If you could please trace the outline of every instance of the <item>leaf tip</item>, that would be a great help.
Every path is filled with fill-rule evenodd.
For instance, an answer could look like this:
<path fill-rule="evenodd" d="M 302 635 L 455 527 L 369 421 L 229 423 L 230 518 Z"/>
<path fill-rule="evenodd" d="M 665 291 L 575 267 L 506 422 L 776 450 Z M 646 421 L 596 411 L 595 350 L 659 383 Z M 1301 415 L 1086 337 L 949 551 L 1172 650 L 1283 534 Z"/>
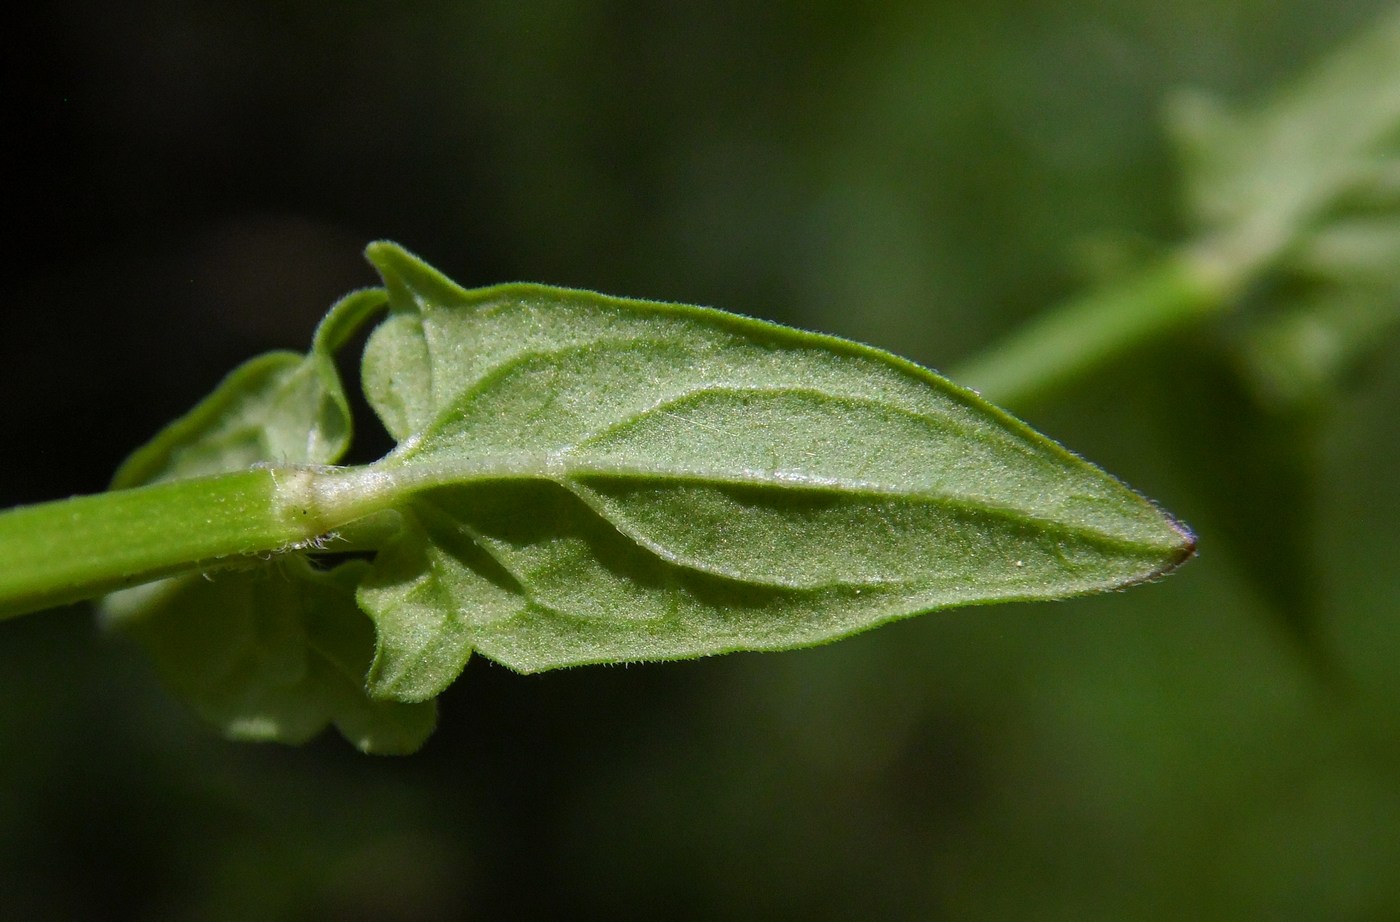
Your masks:
<path fill-rule="evenodd" d="M 1173 568 L 1182 564 L 1196 555 L 1198 551 L 1198 539 L 1194 532 L 1181 522 L 1172 519 L 1171 526 L 1181 537 L 1182 541 L 1178 556 L 1172 564 Z"/>
<path fill-rule="evenodd" d="M 1119 588 L 1125 588 L 1142 583 L 1155 581 L 1169 575 L 1198 554 L 1198 538 L 1190 528 L 1178 520 L 1164 513 L 1167 524 L 1179 539 L 1171 545 L 1164 554 L 1161 563 L 1139 579 L 1132 581 Z"/>
<path fill-rule="evenodd" d="M 381 276 L 390 295 L 390 305 L 402 305 L 407 297 L 409 304 L 424 300 L 455 301 L 466 295 L 466 291 L 446 276 L 400 245 L 391 241 L 380 240 L 370 243 L 365 250 L 365 256 Z"/>

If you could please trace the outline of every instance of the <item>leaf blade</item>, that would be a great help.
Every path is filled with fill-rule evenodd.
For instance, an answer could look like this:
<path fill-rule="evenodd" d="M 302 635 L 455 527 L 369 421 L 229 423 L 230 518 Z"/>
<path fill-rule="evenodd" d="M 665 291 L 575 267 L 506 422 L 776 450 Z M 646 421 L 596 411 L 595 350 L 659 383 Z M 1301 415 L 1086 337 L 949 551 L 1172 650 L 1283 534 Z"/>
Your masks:
<path fill-rule="evenodd" d="M 415 491 L 417 515 L 396 544 L 398 559 L 456 547 L 425 579 L 461 620 L 445 655 L 429 654 L 403 631 L 411 621 L 389 590 L 359 596 L 380 629 L 379 662 L 395 662 L 395 680 L 423 693 L 452 680 L 445 662 L 464 662 L 468 646 L 521 672 L 602 661 L 679 658 L 740 649 L 777 649 L 818 643 L 923 611 L 996 600 L 1061 597 L 1156 578 L 1194 553 L 1191 533 L 1117 481 L 968 392 L 911 363 L 867 347 L 703 308 L 634 301 L 526 284 L 464 291 L 398 248 L 376 243 L 369 255 L 384 276 L 394 317 L 413 317 L 423 337 L 431 397 L 380 394 L 380 404 L 416 407 L 417 428 L 379 466 Z M 366 350 L 368 368 L 400 347 Z M 414 656 L 437 663 L 414 674 Z"/>

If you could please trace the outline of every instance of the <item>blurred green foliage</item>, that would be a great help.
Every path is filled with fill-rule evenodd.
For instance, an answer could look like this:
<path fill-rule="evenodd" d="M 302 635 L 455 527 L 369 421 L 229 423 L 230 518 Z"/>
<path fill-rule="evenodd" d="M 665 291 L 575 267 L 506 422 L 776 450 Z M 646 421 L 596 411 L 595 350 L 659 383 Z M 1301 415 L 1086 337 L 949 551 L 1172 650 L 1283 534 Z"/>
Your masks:
<path fill-rule="evenodd" d="M 413 761 L 367 761 L 331 740 L 300 750 L 226 744 L 165 698 L 136 651 L 94 633 L 86 610 L 6 624 L 0 651 L 0 738 L 11 742 L 0 776 L 0 904 L 12 918 L 526 918 L 657 915 L 679 918 L 1385 918 L 1400 914 L 1400 565 L 1399 352 L 1389 334 L 1395 276 L 1357 270 L 1358 251 L 1390 252 L 1383 212 L 1366 205 L 1261 276 L 1229 314 L 1106 367 L 1029 413 L 1029 421 L 1155 496 L 1199 530 L 1202 557 L 1171 580 L 1118 597 L 945 613 L 806 652 L 519 677 L 482 665 L 444 697 L 439 735 Z M 72 0 L 27 12 L 6 38 L 7 91 L 33 169 L 9 191 L 17 229 L 4 351 L 6 390 L 41 396 L 3 410 L 5 503 L 99 489 L 118 459 L 253 350 L 303 341 L 330 300 L 367 279 L 355 256 L 364 239 L 398 238 L 468 285 L 518 278 L 723 306 L 871 342 L 940 368 L 965 360 L 1056 303 L 1198 230 L 1166 124 L 1170 101 L 1194 87 L 1246 112 L 1387 8 L 1376 1 L 782 4 L 146 2 L 110 6 Z"/>

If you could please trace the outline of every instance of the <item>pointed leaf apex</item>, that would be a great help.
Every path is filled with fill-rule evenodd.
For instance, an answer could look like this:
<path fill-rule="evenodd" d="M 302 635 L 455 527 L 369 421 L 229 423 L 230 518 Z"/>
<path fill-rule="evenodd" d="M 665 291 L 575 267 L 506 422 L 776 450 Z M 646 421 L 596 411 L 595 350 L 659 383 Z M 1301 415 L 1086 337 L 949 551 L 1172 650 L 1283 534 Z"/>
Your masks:
<path fill-rule="evenodd" d="M 451 302 L 460 300 L 467 294 L 465 290 L 415 255 L 397 244 L 389 241 L 377 241 L 368 245 L 365 252 L 366 257 L 379 273 L 389 291 L 390 303 L 396 310 L 412 304 Z"/>

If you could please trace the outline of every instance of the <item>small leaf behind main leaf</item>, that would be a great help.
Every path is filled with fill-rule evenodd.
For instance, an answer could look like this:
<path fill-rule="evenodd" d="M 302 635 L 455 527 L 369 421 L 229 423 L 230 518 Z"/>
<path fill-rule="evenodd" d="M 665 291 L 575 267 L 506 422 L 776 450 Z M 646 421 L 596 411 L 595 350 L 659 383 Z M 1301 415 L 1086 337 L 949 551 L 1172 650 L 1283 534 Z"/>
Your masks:
<path fill-rule="evenodd" d="M 362 576 L 363 562 L 351 562 L 326 572 L 314 570 L 304 558 L 294 555 L 248 570 L 161 581 L 114 595 L 107 604 L 106 614 L 148 650 L 168 687 L 232 739 L 302 743 L 332 724 L 362 751 L 384 754 L 408 753 L 417 750 L 435 727 L 435 705 L 374 700 L 365 694 L 365 677 L 374 650 L 373 628 L 354 603 L 354 590 Z"/>
<path fill-rule="evenodd" d="M 702 308 L 615 299 L 582 292 L 518 284 L 466 292 L 398 247 L 377 243 L 368 251 L 390 290 L 390 317 L 371 337 L 364 356 L 367 396 L 402 444 L 375 467 L 411 493 L 401 534 L 384 550 L 359 595 L 380 631 L 373 681 L 377 692 L 411 700 L 430 697 L 453 679 L 473 649 L 522 672 L 593 662 L 679 658 L 744 649 L 778 649 L 819 643 L 917 612 L 996 600 L 1053 598 L 1130 584 L 1163 574 L 1193 553 L 1192 535 L 1126 486 L 986 403 L 922 368 L 871 348 Z M 405 355 L 415 356 L 409 376 L 389 371 Z"/>
<path fill-rule="evenodd" d="M 435 705 L 370 699 L 364 683 L 374 649 L 373 626 L 357 606 L 353 595 L 367 565 L 355 561 L 325 572 L 315 569 L 300 555 L 292 554 L 239 561 L 242 566 L 209 574 L 181 576 L 111 594 L 101 604 L 106 623 L 132 636 L 148 650 L 166 684 L 230 738 L 301 743 L 333 723 L 347 739 L 366 752 L 399 753 L 416 750 L 434 729 Z M 305 355 L 280 351 L 254 358 L 231 373 L 210 396 L 132 455 L 115 477 L 114 487 L 124 487 L 243 469 L 260 462 L 327 465 L 341 458 L 351 438 L 349 409 L 332 354 L 385 303 L 379 289 L 356 292 L 335 305 L 317 329 L 312 349 Z"/>

